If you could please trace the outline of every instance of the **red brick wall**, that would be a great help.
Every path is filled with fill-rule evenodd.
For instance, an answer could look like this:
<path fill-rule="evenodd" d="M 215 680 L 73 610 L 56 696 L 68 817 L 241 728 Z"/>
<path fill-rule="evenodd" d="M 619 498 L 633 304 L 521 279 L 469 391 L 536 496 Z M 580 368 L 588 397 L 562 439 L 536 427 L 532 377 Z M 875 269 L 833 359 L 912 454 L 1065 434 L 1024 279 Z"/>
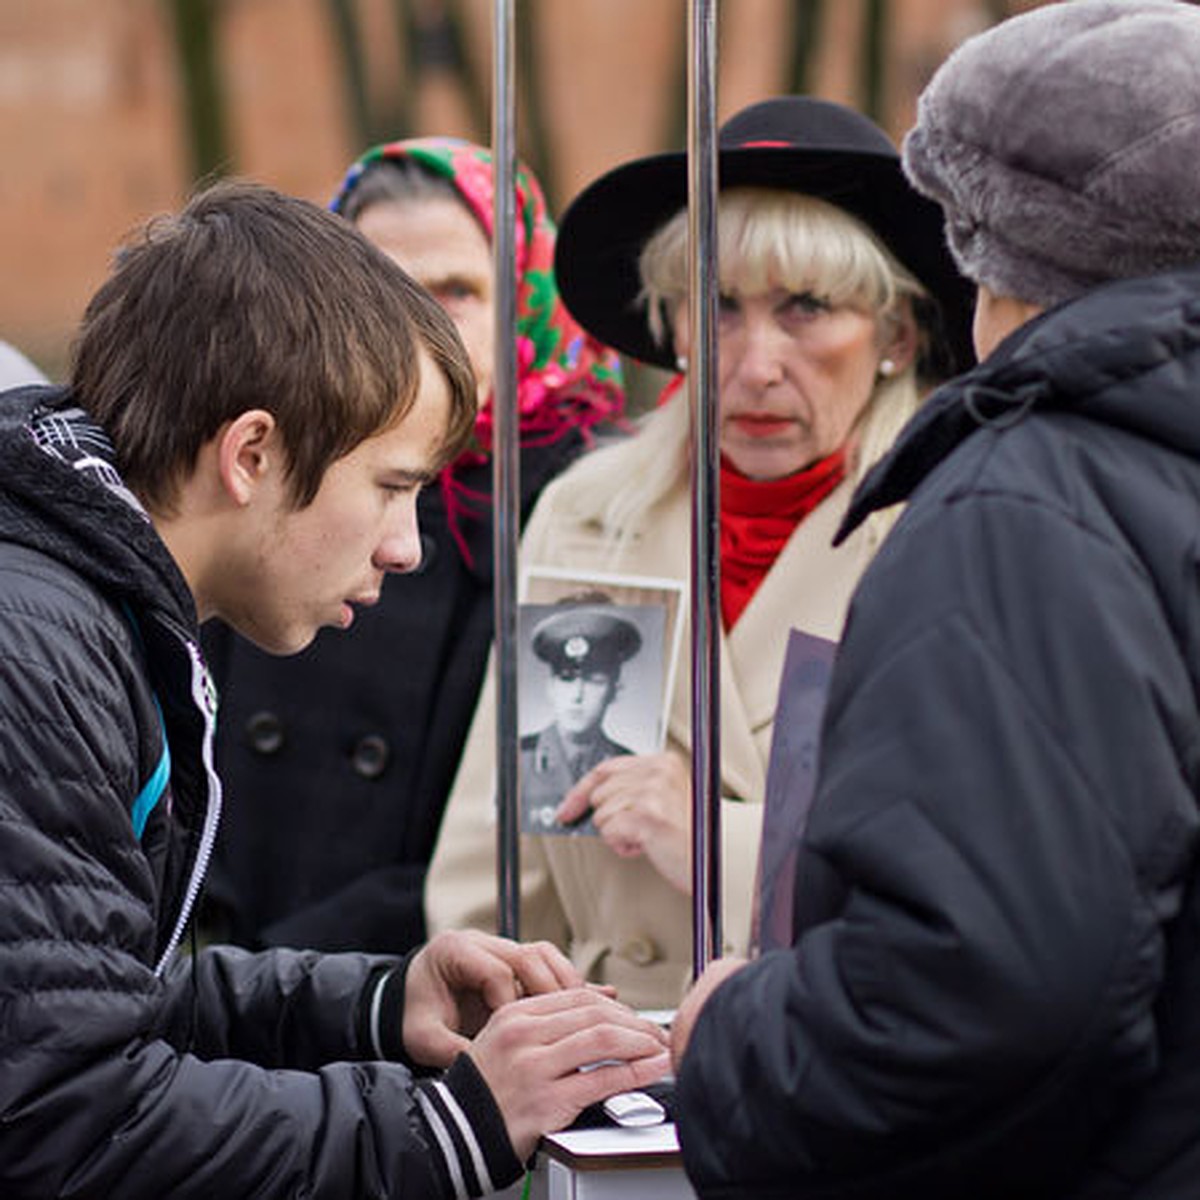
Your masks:
<path fill-rule="evenodd" d="M 174 47 L 165 0 L 0 0 L 0 336 L 16 343 L 53 375 L 61 376 L 74 327 L 121 237 L 148 216 L 176 206 L 190 187 Z M 617 160 L 666 147 L 672 115 L 682 103 L 679 65 L 686 41 L 687 0 L 520 0 L 517 20 L 532 20 L 543 93 L 540 109 L 554 167 L 548 190 L 563 199 Z M 221 58 L 235 170 L 323 203 L 357 151 L 325 0 L 211 0 L 221 17 Z M 797 0 L 723 0 L 719 104 L 723 114 L 787 86 L 785 53 Z M 957 40 L 982 24 L 983 0 L 892 0 L 893 30 L 886 88 L 889 129 L 898 137 L 911 119 L 911 103 L 924 78 Z M 831 0 L 812 90 L 853 103 L 859 102 L 855 61 L 865 0 Z M 404 87 L 389 0 L 356 0 L 368 40 L 373 89 L 380 94 Z M 487 130 L 469 129 L 469 111 L 442 82 L 423 86 L 414 109 L 426 132 L 455 132 L 487 139 Z M 491 23 L 491 0 L 455 0 L 474 25 L 469 48 L 486 74 Z"/>
<path fill-rule="evenodd" d="M 176 207 L 190 186 L 173 37 L 162 0 L 4 0 L 0 5 L 0 328 L 0 336 L 17 344 L 55 376 L 61 375 L 71 335 L 89 296 L 103 279 L 116 243 L 147 216 Z M 222 61 L 236 171 L 324 202 L 352 154 L 340 77 L 322 3 L 312 0 L 226 0 L 222 28 Z"/>
<path fill-rule="evenodd" d="M 45 365 L 53 367 L 88 295 L 104 274 L 113 241 L 142 214 L 173 205 L 179 193 L 182 173 L 176 122 L 175 79 L 155 0 L 9 0 L 0 6 L 0 304 L 0 335 L 18 343 Z"/>

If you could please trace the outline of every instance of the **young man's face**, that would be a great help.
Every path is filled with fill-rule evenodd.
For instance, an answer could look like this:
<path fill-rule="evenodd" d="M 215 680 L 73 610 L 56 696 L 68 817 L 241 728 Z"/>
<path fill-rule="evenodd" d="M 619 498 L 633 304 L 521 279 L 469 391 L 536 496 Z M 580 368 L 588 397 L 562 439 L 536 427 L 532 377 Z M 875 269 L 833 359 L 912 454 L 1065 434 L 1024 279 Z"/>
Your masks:
<path fill-rule="evenodd" d="M 611 674 L 604 672 L 583 672 L 564 675 L 552 673 L 549 684 L 549 696 L 560 732 L 572 740 L 585 740 L 598 732 L 607 709 L 615 694 L 615 680 Z"/>
<path fill-rule="evenodd" d="M 364 441 L 330 466 L 311 505 L 296 510 L 280 487 L 264 522 L 245 596 L 237 614 L 222 614 L 242 633 L 272 654 L 297 653 L 309 644 L 322 626 L 349 629 L 357 606 L 376 603 L 387 572 L 409 572 L 419 565 L 421 553 L 415 505 L 420 487 L 435 478 L 450 411 L 449 387 L 441 373 L 425 354 L 421 355 L 421 381 L 416 401 L 402 421 Z"/>

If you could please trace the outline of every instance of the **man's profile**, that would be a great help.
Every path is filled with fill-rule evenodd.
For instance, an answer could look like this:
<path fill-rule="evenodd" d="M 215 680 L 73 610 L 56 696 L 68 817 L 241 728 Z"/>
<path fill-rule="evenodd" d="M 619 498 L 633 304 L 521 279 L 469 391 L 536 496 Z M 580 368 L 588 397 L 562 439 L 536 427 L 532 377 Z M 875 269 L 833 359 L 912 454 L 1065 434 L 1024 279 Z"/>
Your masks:
<path fill-rule="evenodd" d="M 449 930 L 407 957 L 197 945 L 189 932 L 228 798 L 212 761 L 218 697 L 200 645 L 200 622 L 220 618 L 269 653 L 298 653 L 324 628 L 345 629 L 379 597 L 385 576 L 415 570 L 421 559 L 417 498 L 466 444 L 478 413 L 474 378 L 459 334 L 439 303 L 341 218 L 308 202 L 246 181 L 224 181 L 134 233 L 85 311 L 67 385 L 0 389 L 0 1032 L 0 1196 L 197 1200 L 220 1196 L 436 1199 L 492 1194 L 519 1179 L 540 1137 L 601 1098 L 655 1080 L 667 1066 L 660 1029 L 592 989 L 556 949 Z"/>
<path fill-rule="evenodd" d="M 603 760 L 634 752 L 605 733 L 605 716 L 619 691 L 622 665 L 641 650 L 642 636 L 633 623 L 604 604 L 573 604 L 542 619 L 533 629 L 530 646 L 534 655 L 548 667 L 547 692 L 555 718 L 543 728 L 520 738 L 520 761 L 522 828 L 527 833 L 564 832 L 579 834 L 594 832 L 590 817 L 568 828 L 559 826 L 555 816 L 558 805 L 570 787 Z"/>

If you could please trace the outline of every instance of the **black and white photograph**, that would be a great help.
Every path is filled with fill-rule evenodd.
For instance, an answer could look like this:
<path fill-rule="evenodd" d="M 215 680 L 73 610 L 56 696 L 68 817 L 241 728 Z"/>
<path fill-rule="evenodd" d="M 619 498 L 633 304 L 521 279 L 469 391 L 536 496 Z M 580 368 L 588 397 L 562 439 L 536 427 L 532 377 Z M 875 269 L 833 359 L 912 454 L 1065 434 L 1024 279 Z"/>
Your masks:
<path fill-rule="evenodd" d="M 518 610 L 518 725 L 520 733 L 521 824 L 522 833 L 570 836 L 596 835 L 590 817 L 568 824 L 558 821 L 557 809 L 570 788 L 601 762 L 620 755 L 654 753 L 663 747 L 668 699 L 678 651 L 680 596 L 678 586 L 663 581 L 573 576 L 526 579 L 525 593 L 539 596 L 538 602 L 524 601 Z"/>

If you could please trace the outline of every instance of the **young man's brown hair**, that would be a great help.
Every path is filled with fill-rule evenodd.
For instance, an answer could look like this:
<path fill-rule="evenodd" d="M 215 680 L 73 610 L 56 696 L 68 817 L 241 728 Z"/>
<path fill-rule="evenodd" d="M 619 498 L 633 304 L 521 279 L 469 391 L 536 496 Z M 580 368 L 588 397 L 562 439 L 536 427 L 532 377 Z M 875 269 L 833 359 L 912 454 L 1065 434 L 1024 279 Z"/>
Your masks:
<path fill-rule="evenodd" d="M 125 483 L 153 508 L 170 508 L 178 482 L 190 474 L 201 446 L 238 414 L 258 407 L 274 414 L 289 457 L 290 485 L 297 507 L 311 502 L 329 465 L 367 438 L 403 418 L 415 400 L 419 379 L 418 354 L 424 351 L 446 378 L 452 403 L 443 448 L 447 462 L 464 446 L 473 428 L 477 400 L 472 373 L 456 329 L 436 301 L 338 215 L 255 183 L 232 180 L 201 191 L 179 214 L 155 219 L 120 251 L 114 272 L 88 305 L 75 351 L 71 385 L 78 403 L 110 434 Z"/>

